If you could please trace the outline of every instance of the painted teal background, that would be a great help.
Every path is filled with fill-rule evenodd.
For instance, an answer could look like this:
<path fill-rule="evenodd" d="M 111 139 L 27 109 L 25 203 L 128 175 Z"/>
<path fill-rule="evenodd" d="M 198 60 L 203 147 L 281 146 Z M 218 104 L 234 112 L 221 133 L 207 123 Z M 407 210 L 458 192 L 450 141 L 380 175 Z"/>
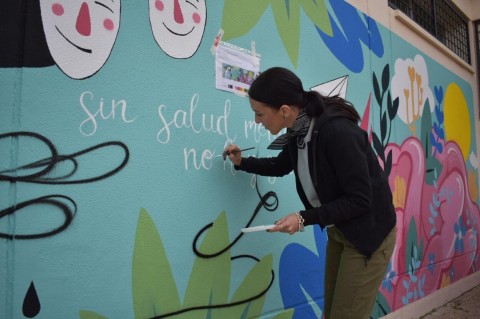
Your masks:
<path fill-rule="evenodd" d="M 215 88 L 215 58 L 209 50 L 222 24 L 223 1 L 207 1 L 207 24 L 202 42 L 196 54 L 188 59 L 175 59 L 168 56 L 158 47 L 151 32 L 148 16 L 148 2 L 123 1 L 120 30 L 110 57 L 98 74 L 84 80 L 71 80 L 55 66 L 40 68 L 0 68 L 0 134 L 15 131 L 32 131 L 47 137 L 62 154 L 69 154 L 108 141 L 120 141 L 127 145 L 130 157 L 127 166 L 112 177 L 92 183 L 75 185 L 49 185 L 0 182 L 0 209 L 28 199 L 51 194 L 65 194 L 76 201 L 78 210 L 71 226 L 56 236 L 34 240 L 1 240 L 0 295 L 0 317 L 23 318 L 21 311 L 27 289 L 34 282 L 42 307 L 36 318 L 77 318 L 81 309 L 93 310 L 109 318 L 133 318 L 132 291 L 132 256 L 139 210 L 144 207 L 155 222 L 170 262 L 181 298 L 183 298 L 193 264 L 192 240 L 200 229 L 225 211 L 232 241 L 247 222 L 259 200 L 248 174 L 232 171 L 230 163 L 216 158 L 208 169 L 194 169 L 191 161 L 185 167 L 184 150 L 195 149 L 198 157 L 205 149 L 220 155 L 228 137 L 243 147 L 257 147 L 249 155 L 268 156 L 277 154 L 265 148 L 273 138 L 267 134 L 255 140 L 250 130 L 245 136 L 245 123 L 254 119 L 247 99 Z M 248 49 L 254 40 L 261 57 L 261 70 L 280 65 L 292 69 L 302 78 L 305 89 L 345 75 L 349 76 L 347 95 L 362 115 L 372 90 L 372 73 L 380 74 L 385 64 L 390 64 L 391 76 L 395 60 L 422 55 L 428 67 L 430 82 L 444 87 L 453 82 L 460 86 L 470 107 L 473 148 L 475 152 L 472 86 L 379 24 L 385 53 L 379 59 L 362 44 L 365 65 L 361 73 L 350 72 L 326 47 L 309 19 L 302 11 L 298 67 L 293 67 L 276 29 L 270 7 L 250 32 L 229 42 Z M 232 250 L 232 255 L 247 253 L 260 258 L 271 253 L 274 259 L 274 271 L 278 274 L 279 260 L 285 245 L 296 242 L 315 252 L 313 230 L 310 226 L 306 232 L 293 235 L 260 233 L 246 234 Z M 210 131 L 195 132 L 190 128 L 171 128 L 170 142 L 163 144 L 156 139 L 163 126 L 158 106 L 164 105 L 162 115 L 170 122 L 177 110 L 189 111 L 192 97 L 197 95 L 198 99 L 193 124 L 200 128 L 203 114 L 216 120 L 229 107 L 228 136 Z M 289 213 L 303 208 L 295 193 L 293 175 L 278 179 L 258 178 L 260 192 L 275 191 L 279 198 L 279 208 L 274 212 L 261 211 L 253 224 L 269 224 Z M 48 230 L 63 221 L 58 212 L 35 206 L 0 220 L 0 232 L 28 233 Z M 49 156 L 44 147 L 27 139 L 1 141 L 0 147 L 0 170 L 29 163 Z M 120 109 L 106 119 L 98 118 L 96 132 L 88 136 L 80 134 L 81 123 L 88 118 L 79 100 L 83 92 L 91 92 L 93 99 L 86 101 L 91 112 L 96 112 L 103 101 L 105 115 L 110 114 L 112 101 L 126 100 L 126 117 L 135 121 L 123 123 Z M 118 148 L 94 152 L 81 159 L 77 178 L 84 178 L 119 164 L 123 155 Z M 283 308 L 278 278 L 268 293 L 263 311 L 265 318 Z M 253 264 L 242 261 L 233 264 L 231 292 L 239 285 Z M 411 134 L 401 121 L 396 121 L 392 140 L 399 144 Z M 379 128 L 377 109 L 373 105 L 371 121 L 375 132 Z M 84 125 L 86 132 L 93 127 Z"/>

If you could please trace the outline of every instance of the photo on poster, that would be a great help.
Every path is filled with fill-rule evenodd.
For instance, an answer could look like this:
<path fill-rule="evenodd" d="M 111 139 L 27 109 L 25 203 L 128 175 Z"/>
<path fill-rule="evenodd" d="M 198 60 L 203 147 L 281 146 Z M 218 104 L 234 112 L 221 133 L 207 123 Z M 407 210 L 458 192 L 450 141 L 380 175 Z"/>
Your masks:
<path fill-rule="evenodd" d="M 224 42 L 220 42 L 216 49 L 215 57 L 216 67 L 216 88 L 234 93 L 247 94 L 249 88 L 254 79 L 259 75 L 260 61 L 260 56 L 250 51 Z"/>

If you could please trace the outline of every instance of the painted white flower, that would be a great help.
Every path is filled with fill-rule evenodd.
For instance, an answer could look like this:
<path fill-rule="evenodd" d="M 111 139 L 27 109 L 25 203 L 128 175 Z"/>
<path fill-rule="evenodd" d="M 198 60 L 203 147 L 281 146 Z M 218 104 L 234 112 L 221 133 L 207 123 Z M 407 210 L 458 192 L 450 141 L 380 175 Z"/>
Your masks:
<path fill-rule="evenodd" d="M 425 103 L 429 100 L 430 111 L 433 112 L 435 105 L 433 94 L 429 86 L 429 79 L 427 67 L 424 58 L 420 55 L 416 55 L 414 59 L 397 59 L 395 63 L 395 70 L 391 85 L 392 100 L 398 97 L 399 101 L 398 117 L 409 126 L 414 125 L 417 120 L 421 117 Z"/>

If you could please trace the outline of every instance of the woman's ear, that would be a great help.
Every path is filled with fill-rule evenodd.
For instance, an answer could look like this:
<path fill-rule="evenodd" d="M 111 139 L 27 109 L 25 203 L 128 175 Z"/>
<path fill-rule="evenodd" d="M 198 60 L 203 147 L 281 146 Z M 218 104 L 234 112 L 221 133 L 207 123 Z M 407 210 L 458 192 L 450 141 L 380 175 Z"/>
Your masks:
<path fill-rule="evenodd" d="M 280 107 L 280 111 L 283 118 L 288 118 L 290 116 L 291 112 L 292 111 L 290 106 L 285 104 Z"/>

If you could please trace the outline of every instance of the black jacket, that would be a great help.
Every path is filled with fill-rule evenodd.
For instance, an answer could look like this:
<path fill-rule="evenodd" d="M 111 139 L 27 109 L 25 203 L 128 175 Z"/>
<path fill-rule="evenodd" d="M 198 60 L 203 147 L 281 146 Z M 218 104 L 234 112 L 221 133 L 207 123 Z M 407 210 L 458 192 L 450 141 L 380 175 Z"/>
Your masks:
<path fill-rule="evenodd" d="M 394 227 L 396 223 L 396 215 L 387 178 L 380 166 L 376 156 L 369 142 L 367 133 L 355 123 L 344 117 L 323 114 L 316 119 L 308 147 L 308 152 L 310 175 L 319 199 L 321 203 L 321 207 L 312 207 L 308 201 L 298 178 L 297 169 L 298 152 L 296 139 L 291 140 L 275 158 L 243 158 L 241 164 L 237 169 L 265 176 L 283 176 L 294 170 L 298 195 L 306 209 L 300 212 L 305 220 L 305 225 L 319 224 L 322 228 L 328 225 L 333 224 L 340 229 L 347 239 L 363 254 L 368 257 L 378 248 L 384 239 Z"/>

